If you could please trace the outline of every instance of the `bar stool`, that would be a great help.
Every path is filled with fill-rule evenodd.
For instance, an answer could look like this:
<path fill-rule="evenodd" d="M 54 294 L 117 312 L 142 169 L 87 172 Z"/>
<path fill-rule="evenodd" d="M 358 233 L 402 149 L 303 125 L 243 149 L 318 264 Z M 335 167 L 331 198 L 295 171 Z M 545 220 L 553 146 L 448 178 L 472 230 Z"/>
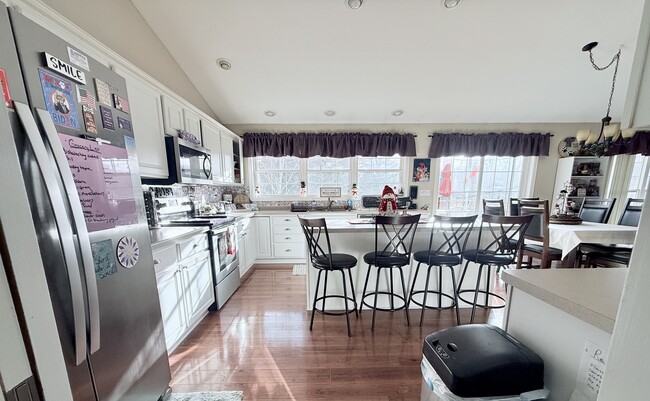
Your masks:
<path fill-rule="evenodd" d="M 420 317 L 420 327 L 423 323 L 425 309 L 443 309 L 456 308 L 457 325 L 460 325 L 460 317 L 458 306 L 457 288 L 454 267 L 462 263 L 461 256 L 478 215 L 463 217 L 454 217 L 433 215 L 433 226 L 431 230 L 428 249 L 421 251 L 415 252 L 413 258 L 418 262 L 409 295 L 407 305 L 412 302 L 422 307 Z M 453 291 L 451 295 L 444 293 L 442 287 L 443 267 L 448 267 L 451 275 Z M 416 283 L 421 263 L 428 265 L 424 290 L 415 290 Z M 432 266 L 438 267 L 438 286 L 436 290 L 429 290 L 429 282 Z M 438 302 L 438 307 L 427 305 L 427 297 L 428 293 L 437 294 Z M 443 240 L 442 244 L 434 247 L 434 236 L 439 233 Z M 451 300 L 451 305 L 446 307 L 441 306 L 443 297 Z M 423 294 L 423 299 L 421 303 L 414 299 L 415 294 Z"/>
<path fill-rule="evenodd" d="M 349 314 L 354 312 L 358 318 L 357 305 L 351 272 L 351 268 L 357 265 L 357 259 L 352 255 L 340 253 L 332 253 L 330 241 L 325 218 L 309 219 L 299 218 L 300 223 L 306 237 L 312 266 L 318 270 L 318 275 L 312 308 L 310 327 L 312 331 L 314 319 L 314 311 L 327 315 L 345 315 L 346 319 L 348 336 L 351 336 Z M 330 271 L 340 271 L 343 283 L 343 295 L 327 295 L 327 288 L 328 276 Z M 338 298 L 343 300 L 345 311 L 339 312 L 326 311 L 325 304 L 327 298 Z M 325 275 L 323 290 L 323 295 L 319 297 L 318 292 L 320 284 L 321 276 L 324 271 Z M 351 298 L 347 293 L 347 286 L 345 274 L 346 269 L 350 280 Z M 326 240 L 327 251 L 325 251 L 319 242 L 323 233 Z M 348 307 L 348 301 L 352 302 L 354 306 L 351 311 Z M 322 301 L 322 307 L 317 309 L 317 302 Z"/>
<path fill-rule="evenodd" d="M 458 297 L 465 302 L 472 305 L 470 324 L 474 322 L 475 311 L 478 304 L 478 293 L 485 293 L 485 301 L 481 307 L 489 309 L 504 307 L 506 301 L 502 296 L 490 291 L 491 271 L 492 266 L 500 267 L 509 265 L 514 263 L 524 240 L 524 233 L 533 218 L 533 215 L 521 216 L 503 216 L 483 214 L 481 228 L 479 232 L 477 244 L 475 249 L 463 251 L 462 256 L 466 261 L 458 287 Z M 470 261 L 479 264 L 476 286 L 474 289 L 461 289 Z M 487 266 L 485 290 L 479 288 L 484 266 Z M 503 301 L 503 305 L 492 306 L 489 301 L 492 296 Z M 462 293 L 474 293 L 473 302 L 462 297 Z M 481 247 L 482 241 L 487 244 Z"/>
<path fill-rule="evenodd" d="M 413 240 L 420 217 L 420 214 L 407 216 L 376 216 L 375 221 L 375 251 L 364 254 L 364 260 L 368 266 L 359 312 L 361 312 L 364 305 L 373 310 L 371 331 L 374 331 L 376 311 L 394 311 L 405 309 L 407 323 L 410 327 L 410 320 L 407 307 L 407 292 L 402 267 L 410 265 L 410 260 Z M 378 290 L 381 271 L 386 269 L 389 271 L 389 290 L 383 291 Z M 396 294 L 393 287 L 393 269 L 399 269 L 402 285 L 402 295 Z M 374 266 L 376 270 L 376 285 L 374 291 L 366 292 L 371 270 Z M 381 308 L 377 306 L 378 295 L 388 295 L 390 308 Z M 374 297 L 373 305 L 368 304 L 365 299 L 370 296 Z M 395 297 L 404 303 L 396 308 L 394 302 Z M 379 237 L 384 237 L 380 245 Z"/>

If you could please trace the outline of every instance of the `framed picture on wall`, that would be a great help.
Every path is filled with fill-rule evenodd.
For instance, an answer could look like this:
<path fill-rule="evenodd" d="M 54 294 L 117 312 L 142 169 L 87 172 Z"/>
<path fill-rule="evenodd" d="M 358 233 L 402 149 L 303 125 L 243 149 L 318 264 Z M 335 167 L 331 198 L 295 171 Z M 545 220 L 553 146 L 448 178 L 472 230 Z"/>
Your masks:
<path fill-rule="evenodd" d="M 413 172 L 413 177 L 412 182 L 429 182 L 430 178 L 430 169 L 431 159 L 414 159 Z"/>

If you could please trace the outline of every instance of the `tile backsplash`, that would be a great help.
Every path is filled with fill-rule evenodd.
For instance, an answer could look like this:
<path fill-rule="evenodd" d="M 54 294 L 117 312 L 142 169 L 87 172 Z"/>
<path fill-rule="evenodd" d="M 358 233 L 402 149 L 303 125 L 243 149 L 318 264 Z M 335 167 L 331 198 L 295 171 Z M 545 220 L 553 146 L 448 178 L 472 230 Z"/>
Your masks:
<path fill-rule="evenodd" d="M 173 185 L 164 187 L 172 190 L 174 196 L 187 196 L 194 199 L 199 199 L 204 198 L 206 202 L 213 203 L 223 200 L 223 194 L 232 194 L 233 199 L 239 194 L 249 195 L 247 187 L 241 186 L 234 186 L 224 185 L 220 186 L 204 185 Z M 142 189 L 146 190 L 156 186 L 148 186 L 144 185 Z"/>

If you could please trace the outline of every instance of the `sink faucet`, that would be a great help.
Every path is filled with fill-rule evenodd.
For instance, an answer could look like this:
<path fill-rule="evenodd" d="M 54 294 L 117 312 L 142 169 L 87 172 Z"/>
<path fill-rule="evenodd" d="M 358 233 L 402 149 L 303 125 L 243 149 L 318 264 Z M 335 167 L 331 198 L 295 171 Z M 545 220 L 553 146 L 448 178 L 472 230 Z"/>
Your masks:
<path fill-rule="evenodd" d="M 330 200 L 330 198 L 328 198 L 328 202 L 327 211 L 331 211 L 332 209 L 332 204 L 333 204 L 337 201 L 333 200 Z"/>

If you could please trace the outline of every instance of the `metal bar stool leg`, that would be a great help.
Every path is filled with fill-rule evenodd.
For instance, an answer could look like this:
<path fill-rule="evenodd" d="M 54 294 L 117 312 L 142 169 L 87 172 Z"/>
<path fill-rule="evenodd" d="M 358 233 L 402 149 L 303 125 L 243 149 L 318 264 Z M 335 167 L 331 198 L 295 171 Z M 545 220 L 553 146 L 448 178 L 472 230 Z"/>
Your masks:
<path fill-rule="evenodd" d="M 378 294 L 380 277 L 381 269 L 379 266 L 377 270 L 377 275 L 375 293 L 374 305 L 373 309 L 372 320 L 371 331 L 374 332 L 375 322 L 375 318 L 377 307 Z"/>
<path fill-rule="evenodd" d="M 475 312 L 477 304 L 479 291 L 480 287 L 481 276 L 483 268 L 483 264 L 479 265 L 479 269 L 477 277 L 477 281 L 475 291 L 473 304 L 471 316 L 470 320 L 470 324 L 474 322 Z"/>
<path fill-rule="evenodd" d="M 316 288 L 315 290 L 313 303 L 311 315 L 310 330 L 311 331 L 312 331 L 314 319 L 314 314 L 316 310 L 316 305 L 318 296 L 318 292 L 322 271 L 323 270 L 319 270 L 317 280 Z"/>
<path fill-rule="evenodd" d="M 471 261 L 467 260 L 463 269 L 461 275 L 458 285 L 458 287 L 457 291 L 460 291 L 462 287 L 463 282 L 470 262 Z"/>
<path fill-rule="evenodd" d="M 423 300 L 419 326 L 422 327 L 423 323 L 423 319 L 426 307 L 426 302 L 428 293 L 430 274 L 431 269 L 432 265 L 429 265 L 427 269 L 426 279 L 425 283 L 425 287 L 423 295 Z"/>
<path fill-rule="evenodd" d="M 351 289 L 352 297 L 354 305 L 353 304 L 356 317 L 360 316 L 359 315 L 357 308 L 357 304 L 354 286 L 353 284 L 353 280 L 351 272 L 351 269 L 347 269 L 350 281 L 350 285 Z"/>
<path fill-rule="evenodd" d="M 347 287 L 346 283 L 345 274 L 343 270 L 340 270 L 340 271 L 342 275 L 343 284 L 343 288 L 345 311 L 347 327 L 348 337 L 351 337 L 350 323 L 349 319 L 348 306 Z"/>
<path fill-rule="evenodd" d="M 459 308 L 458 289 L 456 283 L 454 268 L 453 266 L 449 266 L 451 273 L 452 283 L 454 295 L 454 299 L 456 312 L 457 325 L 461 325 L 460 318 Z"/>
<path fill-rule="evenodd" d="M 394 303 L 394 288 L 393 269 L 391 268 L 389 268 L 390 286 L 390 308 L 391 310 L 395 310 Z"/>
<path fill-rule="evenodd" d="M 371 265 L 368 265 L 368 267 L 364 285 L 362 295 L 361 301 L 358 309 L 360 315 L 361 313 L 365 298 L 367 288 L 367 284 L 368 284 L 371 267 Z"/>
<path fill-rule="evenodd" d="M 489 302 L 489 298 L 491 279 L 491 269 L 492 265 L 488 265 L 487 268 L 486 286 L 485 299 L 485 306 L 487 309 Z"/>
<path fill-rule="evenodd" d="M 441 308 L 442 306 L 442 293 L 443 289 L 442 278 L 442 269 L 439 265 L 438 270 L 438 307 Z"/>
<path fill-rule="evenodd" d="M 400 274 L 402 283 L 402 288 L 404 299 L 404 307 L 406 315 L 407 322 L 407 326 L 410 327 L 410 320 L 409 311 L 407 307 L 406 306 L 406 299 L 407 295 L 406 288 L 406 283 L 405 281 L 402 267 L 400 265 L 399 270 Z"/>
<path fill-rule="evenodd" d="M 407 307 L 408 309 L 410 302 L 411 302 L 414 290 L 415 284 L 417 280 L 417 276 L 418 276 L 421 263 L 422 262 L 418 262 L 412 283 L 410 293 L 409 291 L 409 295 L 406 308 Z"/>
<path fill-rule="evenodd" d="M 325 306 L 327 291 L 328 275 L 329 271 L 327 270 L 325 270 L 325 276 L 323 292 L 322 307 L 322 309 L 323 313 L 326 309 L 326 306 Z"/>

